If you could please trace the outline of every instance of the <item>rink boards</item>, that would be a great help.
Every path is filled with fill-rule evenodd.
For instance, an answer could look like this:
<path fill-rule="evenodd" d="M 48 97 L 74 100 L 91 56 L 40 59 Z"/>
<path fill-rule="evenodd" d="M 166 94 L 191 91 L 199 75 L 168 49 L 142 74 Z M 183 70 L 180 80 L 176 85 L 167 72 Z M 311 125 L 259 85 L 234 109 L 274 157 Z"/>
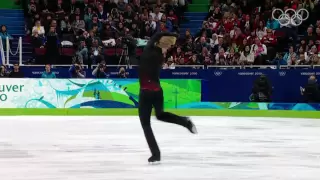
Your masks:
<path fill-rule="evenodd" d="M 139 105 L 139 82 L 135 79 L 1 79 L 0 84 L 0 115 L 94 115 L 98 116 L 119 115 L 137 115 L 137 109 Z M 290 103 L 266 103 L 244 102 L 205 102 L 202 86 L 202 81 L 195 79 L 165 79 L 160 82 L 164 92 L 164 107 L 170 111 L 183 115 L 194 116 L 234 116 L 289 117 L 320 118 L 320 104 Z"/>

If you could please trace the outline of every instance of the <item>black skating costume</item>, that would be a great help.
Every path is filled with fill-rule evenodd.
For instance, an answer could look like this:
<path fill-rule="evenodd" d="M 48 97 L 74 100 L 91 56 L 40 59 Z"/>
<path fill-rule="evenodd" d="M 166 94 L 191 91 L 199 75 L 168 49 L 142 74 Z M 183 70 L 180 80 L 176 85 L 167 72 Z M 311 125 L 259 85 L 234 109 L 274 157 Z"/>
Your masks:
<path fill-rule="evenodd" d="M 168 33 L 157 33 L 150 39 L 142 54 L 140 58 L 139 65 L 140 96 L 139 97 L 139 116 L 144 133 L 146 139 L 152 155 L 148 161 L 151 162 L 160 161 L 160 151 L 153 133 L 150 123 L 152 109 L 154 106 L 156 118 L 161 121 L 171 123 L 177 124 L 187 128 L 191 133 L 197 133 L 194 125 L 189 118 L 176 115 L 168 112 L 164 112 L 164 102 L 163 93 L 162 89 L 160 85 L 160 78 L 159 80 L 160 73 L 164 59 L 162 52 L 162 48 L 158 47 L 161 38 L 166 37 L 172 37 L 176 38 L 176 34 Z"/>

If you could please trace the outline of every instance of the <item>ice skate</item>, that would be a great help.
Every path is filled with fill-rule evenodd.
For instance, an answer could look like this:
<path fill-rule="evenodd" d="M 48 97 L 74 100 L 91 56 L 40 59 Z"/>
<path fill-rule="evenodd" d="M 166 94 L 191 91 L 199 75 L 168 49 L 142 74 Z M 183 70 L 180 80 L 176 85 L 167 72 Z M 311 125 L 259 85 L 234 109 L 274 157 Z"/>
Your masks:
<path fill-rule="evenodd" d="M 187 128 L 190 132 L 194 134 L 198 134 L 197 128 L 196 127 L 193 122 L 192 122 L 190 118 L 187 118 L 188 124 Z"/>
<path fill-rule="evenodd" d="M 148 160 L 149 164 L 154 165 L 160 164 L 160 160 L 161 160 L 160 156 L 158 156 L 152 155 Z"/>

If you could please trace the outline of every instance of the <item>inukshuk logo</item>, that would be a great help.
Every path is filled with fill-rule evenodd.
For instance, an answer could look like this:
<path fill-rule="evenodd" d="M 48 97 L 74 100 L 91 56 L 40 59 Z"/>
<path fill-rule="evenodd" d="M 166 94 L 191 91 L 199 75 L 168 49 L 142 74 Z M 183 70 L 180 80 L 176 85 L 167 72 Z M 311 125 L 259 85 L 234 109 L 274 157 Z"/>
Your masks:
<path fill-rule="evenodd" d="M 24 86 L 25 85 L 8 84 L 10 85 L 0 85 L 0 101 L 7 101 L 8 97 L 9 94 L 23 92 Z"/>

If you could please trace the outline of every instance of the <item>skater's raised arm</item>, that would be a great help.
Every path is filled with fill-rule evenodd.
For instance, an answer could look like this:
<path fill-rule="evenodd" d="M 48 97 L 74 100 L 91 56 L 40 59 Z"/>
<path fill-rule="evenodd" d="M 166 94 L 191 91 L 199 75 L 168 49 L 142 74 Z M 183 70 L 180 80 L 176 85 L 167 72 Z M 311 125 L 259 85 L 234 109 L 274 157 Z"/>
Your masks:
<path fill-rule="evenodd" d="M 157 46 L 161 48 L 164 48 L 164 45 L 166 45 L 165 49 L 175 44 L 177 39 L 179 36 L 178 34 L 167 32 L 160 32 L 162 33 L 157 33 L 153 36 L 151 38 L 148 42 L 146 47 L 144 48 L 148 48 Z"/>
<path fill-rule="evenodd" d="M 144 49 L 144 53 L 141 55 L 139 63 L 139 73 L 140 79 L 141 81 L 141 77 L 146 77 L 142 79 L 144 79 L 148 76 L 147 81 L 152 80 L 150 81 L 159 82 L 160 70 L 162 69 L 162 65 L 164 61 L 163 53 L 163 49 L 167 49 L 174 45 L 178 36 L 177 34 L 173 33 L 164 32 L 162 33 L 158 33 L 153 36 L 152 37 L 148 42 L 145 48 Z"/>

